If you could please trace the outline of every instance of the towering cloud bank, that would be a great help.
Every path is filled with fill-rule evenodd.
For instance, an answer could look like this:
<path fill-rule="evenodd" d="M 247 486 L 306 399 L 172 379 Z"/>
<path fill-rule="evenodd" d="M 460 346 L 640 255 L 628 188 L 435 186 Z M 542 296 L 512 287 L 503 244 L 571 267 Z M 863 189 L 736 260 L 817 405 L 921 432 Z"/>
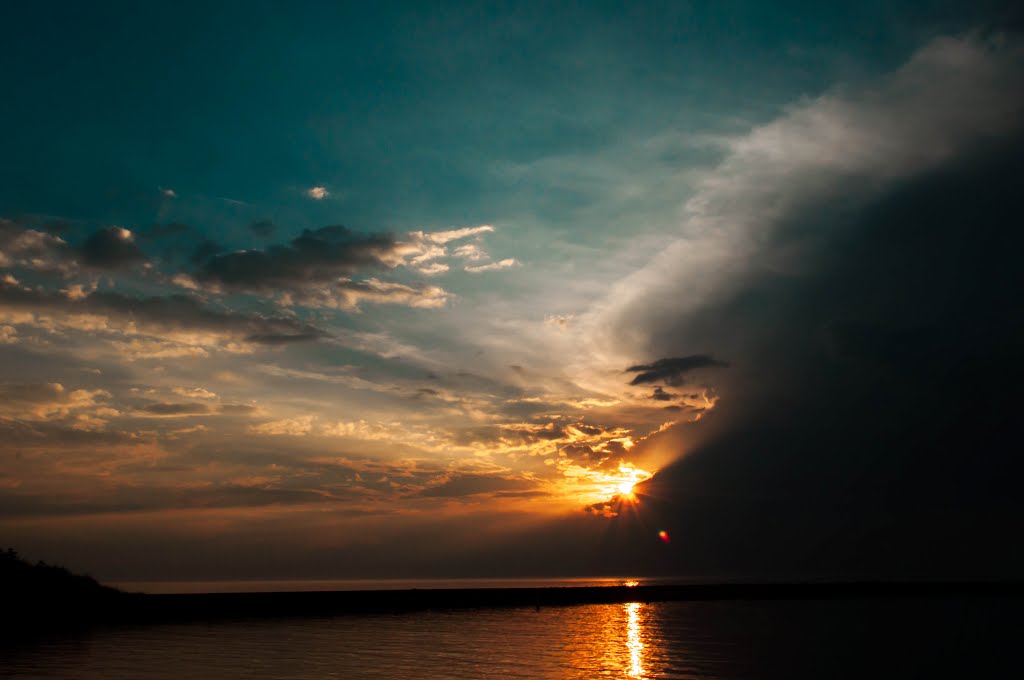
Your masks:
<path fill-rule="evenodd" d="M 1023 180 L 1024 67 L 1020 41 L 1003 38 L 935 40 L 886 78 L 800 103 L 779 119 L 729 142 L 728 154 L 686 205 L 682 234 L 648 266 L 621 283 L 601 310 L 600 323 L 623 354 L 700 359 L 696 351 L 730 362 L 730 369 L 714 375 L 722 402 L 708 418 L 675 431 L 682 460 L 649 483 L 648 493 L 673 502 L 661 519 L 675 538 L 673 567 L 702 571 L 907 575 L 932 569 L 960 575 L 1019 573 L 1024 557 L 1010 537 L 1021 529 L 1019 434 L 1013 426 L 1024 369 L 1024 317 L 1019 196 Z M 634 367 L 639 382 L 673 382 L 679 358 Z"/>

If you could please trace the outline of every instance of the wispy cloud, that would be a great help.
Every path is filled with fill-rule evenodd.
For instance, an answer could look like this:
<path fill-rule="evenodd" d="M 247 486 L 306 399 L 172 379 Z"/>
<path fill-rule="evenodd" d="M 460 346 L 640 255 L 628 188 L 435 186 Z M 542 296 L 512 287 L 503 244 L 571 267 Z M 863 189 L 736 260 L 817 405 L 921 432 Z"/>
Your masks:
<path fill-rule="evenodd" d="M 485 264 L 477 265 L 466 265 L 464 268 L 465 271 L 475 273 L 505 269 L 516 267 L 520 265 L 519 261 L 513 258 L 507 258 L 502 260 Z"/>

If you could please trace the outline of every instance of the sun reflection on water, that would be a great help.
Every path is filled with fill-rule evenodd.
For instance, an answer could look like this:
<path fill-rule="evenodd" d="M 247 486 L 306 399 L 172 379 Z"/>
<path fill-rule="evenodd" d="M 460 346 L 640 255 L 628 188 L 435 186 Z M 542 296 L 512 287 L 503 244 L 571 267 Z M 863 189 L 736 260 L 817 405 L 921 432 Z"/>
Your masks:
<path fill-rule="evenodd" d="M 640 616 L 641 603 L 634 602 L 624 605 L 627 615 L 627 647 L 630 655 L 627 675 L 631 678 L 643 678 L 643 643 L 641 639 L 642 627 Z"/>

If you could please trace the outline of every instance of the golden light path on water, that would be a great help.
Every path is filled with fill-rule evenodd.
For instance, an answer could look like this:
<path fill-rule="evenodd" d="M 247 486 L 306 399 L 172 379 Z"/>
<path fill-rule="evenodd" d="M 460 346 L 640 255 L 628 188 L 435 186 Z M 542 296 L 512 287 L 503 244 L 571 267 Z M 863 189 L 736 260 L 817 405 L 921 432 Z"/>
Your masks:
<path fill-rule="evenodd" d="M 642 626 L 640 617 L 641 603 L 635 602 L 624 605 L 627 615 L 627 647 L 630 655 L 627 673 L 629 678 L 643 678 L 643 652 L 644 646 L 641 638 L 642 634 Z"/>

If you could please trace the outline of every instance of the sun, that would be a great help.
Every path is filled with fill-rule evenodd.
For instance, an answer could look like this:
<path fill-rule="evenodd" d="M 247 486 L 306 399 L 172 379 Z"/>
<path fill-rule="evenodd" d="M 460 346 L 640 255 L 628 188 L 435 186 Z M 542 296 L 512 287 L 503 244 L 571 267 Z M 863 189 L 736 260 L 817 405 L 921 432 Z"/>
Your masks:
<path fill-rule="evenodd" d="M 587 496 L 604 503 L 627 504 L 636 504 L 639 500 L 636 486 L 650 479 L 654 473 L 638 468 L 634 464 L 623 462 L 615 472 L 594 471 L 592 492 L 594 496 Z M 594 502 L 588 499 L 588 503 Z"/>

